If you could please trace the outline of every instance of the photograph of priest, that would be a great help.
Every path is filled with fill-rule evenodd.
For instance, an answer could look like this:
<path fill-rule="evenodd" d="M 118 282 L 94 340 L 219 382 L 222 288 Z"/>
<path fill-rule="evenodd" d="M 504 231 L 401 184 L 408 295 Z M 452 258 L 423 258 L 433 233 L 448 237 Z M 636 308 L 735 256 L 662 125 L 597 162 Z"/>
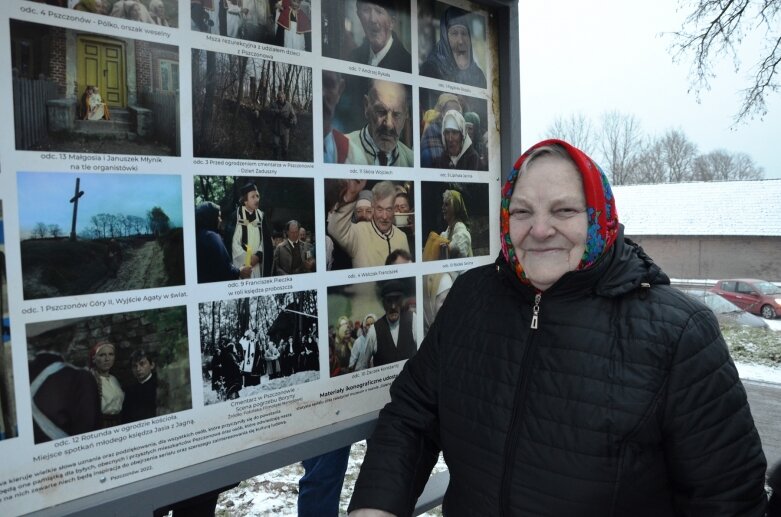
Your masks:
<path fill-rule="evenodd" d="M 300 226 L 299 222 L 295 220 L 287 221 L 285 232 L 286 232 L 286 239 L 276 247 L 274 251 L 273 264 L 273 273 L 275 276 L 313 272 L 315 269 L 315 260 L 312 251 L 312 245 L 300 239 Z"/>
<path fill-rule="evenodd" d="M 364 33 L 364 39 L 361 45 L 351 51 L 349 57 L 350 61 L 409 73 L 411 69 L 411 55 L 405 47 L 395 30 L 398 14 L 394 0 L 357 0 L 356 5 L 357 15 Z"/>
<path fill-rule="evenodd" d="M 271 230 L 260 208 L 260 195 L 256 185 L 248 182 L 241 190 L 240 204 L 237 208 L 237 219 L 232 241 L 232 254 L 234 266 L 240 268 L 247 265 L 252 267 L 251 278 L 272 276 L 273 244 Z"/>

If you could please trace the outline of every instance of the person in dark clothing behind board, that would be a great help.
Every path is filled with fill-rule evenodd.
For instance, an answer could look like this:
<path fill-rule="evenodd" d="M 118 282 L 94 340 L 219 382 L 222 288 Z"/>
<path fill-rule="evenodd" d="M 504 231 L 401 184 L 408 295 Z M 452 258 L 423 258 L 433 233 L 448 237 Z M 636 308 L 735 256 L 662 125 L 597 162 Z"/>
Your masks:
<path fill-rule="evenodd" d="M 122 423 L 128 423 L 155 417 L 157 412 L 157 387 L 158 383 L 155 362 L 147 350 L 139 349 L 132 352 L 130 356 L 131 371 L 137 382 L 125 388 L 125 396 L 122 409 Z"/>
<path fill-rule="evenodd" d="M 420 487 L 412 481 L 436 450 L 425 452 L 423 445 L 427 440 L 441 448 L 451 476 L 443 503 L 444 515 L 514 515 L 535 516 L 606 515 L 644 517 L 703 516 L 762 517 L 768 500 L 764 490 L 766 462 L 743 387 L 712 311 L 670 285 L 669 278 L 636 243 L 624 237 L 608 180 L 595 163 L 581 151 L 558 139 L 537 143 L 518 159 L 503 189 L 500 216 L 501 251 L 495 263 L 469 270 L 457 278 L 418 351 L 390 387 L 391 402 L 382 410 L 368 447 L 349 507 L 352 517 L 411 514 Z"/>
<path fill-rule="evenodd" d="M 231 258 L 219 233 L 219 229 L 222 222 L 220 206 L 215 203 L 207 201 L 202 203 L 197 207 L 195 216 L 196 224 L 196 247 L 198 283 L 234 280 L 241 278 L 247 278 L 251 275 L 252 267 L 246 265 L 240 268 L 233 266 Z"/>
<path fill-rule="evenodd" d="M 89 370 L 76 367 L 66 362 L 60 354 L 52 352 L 38 352 L 29 364 L 30 387 L 33 422 L 34 440 L 36 444 L 89 432 L 100 429 L 100 420 L 101 414 L 100 397 L 95 380 Z"/>

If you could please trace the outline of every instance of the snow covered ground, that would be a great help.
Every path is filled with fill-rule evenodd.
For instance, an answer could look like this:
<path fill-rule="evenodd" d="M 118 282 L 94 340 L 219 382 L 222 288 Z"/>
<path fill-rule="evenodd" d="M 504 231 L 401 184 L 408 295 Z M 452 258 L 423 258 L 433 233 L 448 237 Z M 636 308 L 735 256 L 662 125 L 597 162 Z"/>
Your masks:
<path fill-rule="evenodd" d="M 217 515 L 224 517 L 252 517 L 285 515 L 296 515 L 298 488 L 298 480 L 304 472 L 299 464 L 294 464 L 244 481 L 236 488 L 220 495 L 217 508 Z M 366 447 L 365 441 L 353 445 L 340 504 L 341 514 L 345 514 Z M 742 379 L 776 383 L 781 383 L 781 367 L 736 361 L 736 365 Z M 773 330 L 778 332 L 781 339 L 781 319 L 766 320 Z M 441 516 L 440 507 L 422 515 L 429 517 Z M 440 460 L 435 468 L 435 472 L 445 470 L 446 466 L 440 456 Z"/>

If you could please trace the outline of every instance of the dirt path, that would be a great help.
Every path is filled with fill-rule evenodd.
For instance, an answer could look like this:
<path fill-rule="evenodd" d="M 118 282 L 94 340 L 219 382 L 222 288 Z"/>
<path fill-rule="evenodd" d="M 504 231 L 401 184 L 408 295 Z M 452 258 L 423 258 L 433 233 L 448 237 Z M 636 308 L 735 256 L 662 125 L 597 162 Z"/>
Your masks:
<path fill-rule="evenodd" d="M 96 288 L 94 292 L 108 292 L 164 286 L 167 282 L 163 261 L 163 250 L 156 241 L 146 243 L 141 247 L 125 254 L 125 259 L 118 270 L 116 278 L 109 278 Z"/>

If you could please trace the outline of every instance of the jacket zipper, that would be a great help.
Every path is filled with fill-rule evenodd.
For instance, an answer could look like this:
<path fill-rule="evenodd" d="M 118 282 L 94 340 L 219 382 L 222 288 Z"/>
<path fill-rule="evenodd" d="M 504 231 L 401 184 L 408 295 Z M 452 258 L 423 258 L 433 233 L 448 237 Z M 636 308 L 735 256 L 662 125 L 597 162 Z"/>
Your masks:
<path fill-rule="evenodd" d="M 528 343 L 521 360 L 521 381 L 517 393 L 506 441 L 504 458 L 505 462 L 501 480 L 499 497 L 500 503 L 500 515 L 511 515 L 509 504 L 510 482 L 518 440 L 516 429 L 519 423 L 522 409 L 525 405 L 529 375 L 532 366 L 533 354 L 535 347 L 534 333 L 530 333 Z M 541 297 L 541 293 L 535 293 L 532 320 L 530 328 L 535 331 L 538 327 L 538 323 Z"/>
<path fill-rule="evenodd" d="M 531 320 L 531 324 L 530 328 L 536 330 L 538 327 L 538 320 L 540 307 L 541 293 L 536 293 L 534 302 L 532 319 Z"/>

